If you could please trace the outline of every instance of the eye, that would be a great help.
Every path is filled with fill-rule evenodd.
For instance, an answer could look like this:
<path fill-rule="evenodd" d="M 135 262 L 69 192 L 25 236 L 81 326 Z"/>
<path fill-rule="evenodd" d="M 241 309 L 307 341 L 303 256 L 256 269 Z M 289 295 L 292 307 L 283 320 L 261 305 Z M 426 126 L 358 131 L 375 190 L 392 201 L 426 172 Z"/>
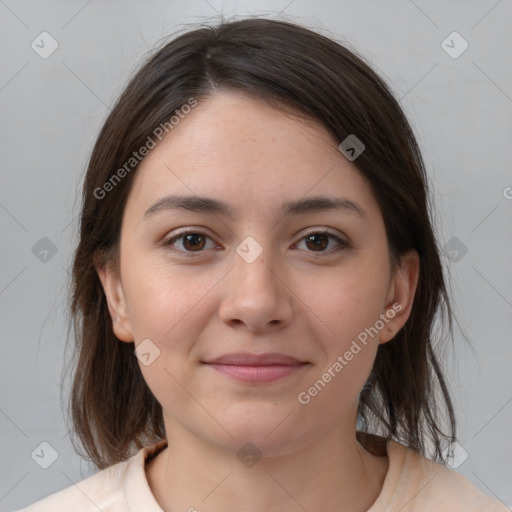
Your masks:
<path fill-rule="evenodd" d="M 212 243 L 214 249 L 215 245 L 211 238 L 203 233 L 196 231 L 188 231 L 177 234 L 164 242 L 164 245 L 168 246 L 171 250 L 182 253 L 186 256 L 194 256 L 194 253 L 200 253 L 206 247 L 206 240 L 210 240 Z M 176 241 L 180 242 L 182 248 L 178 248 L 174 245 Z"/>
<path fill-rule="evenodd" d="M 164 245 L 173 251 L 188 257 L 198 256 L 205 249 L 212 249 L 217 246 L 209 236 L 199 231 L 189 230 L 175 235 L 164 242 Z M 321 253 L 333 253 L 349 247 L 349 243 L 343 240 L 339 237 L 327 231 L 322 231 L 312 232 L 303 237 L 298 243 L 293 246 L 297 246 L 304 241 L 306 245 L 308 252 Z M 338 245 L 333 248 L 326 250 L 333 240 Z M 212 245 L 207 248 L 207 241 L 210 241 Z M 177 247 L 176 241 L 182 247 Z"/>
<path fill-rule="evenodd" d="M 328 253 L 336 252 L 348 247 L 349 244 L 337 236 L 327 231 L 322 231 L 318 232 L 312 232 L 303 237 L 297 245 L 298 245 L 304 241 L 306 246 L 310 250 L 307 252 Z M 338 245 L 331 249 L 325 250 L 329 245 L 331 241 L 335 241 Z"/>

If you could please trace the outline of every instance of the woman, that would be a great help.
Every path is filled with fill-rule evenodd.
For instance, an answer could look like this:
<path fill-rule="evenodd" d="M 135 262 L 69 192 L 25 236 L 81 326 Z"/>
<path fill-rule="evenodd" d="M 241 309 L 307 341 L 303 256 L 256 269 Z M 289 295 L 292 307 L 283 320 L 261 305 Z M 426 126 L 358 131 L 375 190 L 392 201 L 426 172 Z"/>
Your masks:
<path fill-rule="evenodd" d="M 436 313 L 445 313 L 448 328 L 452 323 L 439 252 L 430 222 L 424 166 L 411 127 L 385 84 L 360 57 L 332 40 L 293 24 L 267 19 L 248 19 L 187 32 L 160 49 L 132 79 L 104 124 L 92 154 L 84 186 L 80 239 L 74 259 L 72 312 L 76 321 L 77 357 L 71 407 L 75 431 L 89 459 L 102 471 L 23 510 L 197 511 L 238 510 L 376 511 L 507 510 L 502 504 L 482 494 L 471 482 L 445 467 L 447 448 L 457 439 L 452 404 L 433 346 L 432 326 Z M 440 420 L 442 406 L 448 420 L 445 426 Z"/>

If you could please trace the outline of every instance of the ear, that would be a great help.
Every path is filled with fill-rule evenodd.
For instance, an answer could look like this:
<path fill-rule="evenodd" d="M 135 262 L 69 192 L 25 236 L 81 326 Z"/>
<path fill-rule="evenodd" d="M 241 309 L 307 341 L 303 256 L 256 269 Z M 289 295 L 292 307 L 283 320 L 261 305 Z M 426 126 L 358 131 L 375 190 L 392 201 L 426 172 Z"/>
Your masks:
<path fill-rule="evenodd" d="M 381 317 L 385 316 L 386 323 L 384 328 L 379 332 L 379 343 L 385 343 L 391 340 L 404 325 L 409 317 L 411 312 L 418 283 L 420 262 L 418 254 L 416 250 L 410 250 L 400 258 L 400 265 L 397 267 L 391 280 L 384 313 Z"/>
<path fill-rule="evenodd" d="M 114 333 L 119 340 L 126 342 L 133 342 L 134 340 L 132 328 L 127 309 L 125 297 L 118 272 L 109 265 L 99 266 L 95 265 L 96 270 L 103 287 L 107 301 L 110 315 L 112 319 L 112 325 Z"/>

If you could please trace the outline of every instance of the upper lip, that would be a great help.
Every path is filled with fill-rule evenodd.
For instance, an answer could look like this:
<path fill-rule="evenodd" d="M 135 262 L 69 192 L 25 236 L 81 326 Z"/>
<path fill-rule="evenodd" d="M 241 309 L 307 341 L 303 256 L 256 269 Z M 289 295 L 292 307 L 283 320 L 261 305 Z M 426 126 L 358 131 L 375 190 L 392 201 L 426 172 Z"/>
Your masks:
<path fill-rule="evenodd" d="M 280 353 L 272 353 L 254 354 L 246 352 L 238 352 L 236 353 L 226 354 L 211 360 L 205 361 L 205 363 L 210 364 L 239 365 L 237 366 L 258 366 L 281 365 L 286 365 L 291 366 L 306 363 L 291 356 Z"/>

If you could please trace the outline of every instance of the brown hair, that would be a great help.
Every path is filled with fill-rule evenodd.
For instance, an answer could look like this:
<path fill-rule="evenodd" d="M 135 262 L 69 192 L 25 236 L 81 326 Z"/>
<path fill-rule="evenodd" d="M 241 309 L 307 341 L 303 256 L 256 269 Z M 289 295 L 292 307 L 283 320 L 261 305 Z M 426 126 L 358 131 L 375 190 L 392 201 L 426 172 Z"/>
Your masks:
<path fill-rule="evenodd" d="M 199 100 L 220 89 L 242 90 L 281 108 L 290 107 L 306 117 L 320 122 L 339 143 L 353 133 L 367 146 L 353 163 L 368 180 L 382 211 L 394 269 L 405 250 L 416 249 L 420 257 L 419 282 L 410 318 L 392 341 L 379 346 L 373 370 L 361 393 L 358 412 L 363 429 L 395 439 L 425 456 L 431 447 L 433 459 L 442 460 L 442 443 L 455 440 L 455 419 L 451 401 L 433 346 L 433 325 L 436 312 L 445 313 L 451 333 L 452 317 L 439 252 L 431 224 L 425 168 L 414 134 L 402 110 L 382 79 L 356 53 L 331 39 L 290 22 L 251 18 L 198 28 L 180 35 L 157 51 L 133 77 L 105 121 L 91 155 L 83 189 L 80 237 L 73 261 L 71 313 L 75 332 L 74 378 L 70 398 L 70 409 L 75 431 L 89 459 L 100 469 L 126 459 L 141 447 L 165 437 L 162 409 L 143 379 L 132 344 L 119 341 L 114 334 L 105 296 L 94 265 L 117 264 L 123 211 L 137 167 L 115 182 L 115 190 L 98 198 L 98 191 L 127 163 L 137 149 L 145 145 L 156 129 L 192 98 Z M 440 388 L 450 434 L 443 433 L 437 388 Z"/>

